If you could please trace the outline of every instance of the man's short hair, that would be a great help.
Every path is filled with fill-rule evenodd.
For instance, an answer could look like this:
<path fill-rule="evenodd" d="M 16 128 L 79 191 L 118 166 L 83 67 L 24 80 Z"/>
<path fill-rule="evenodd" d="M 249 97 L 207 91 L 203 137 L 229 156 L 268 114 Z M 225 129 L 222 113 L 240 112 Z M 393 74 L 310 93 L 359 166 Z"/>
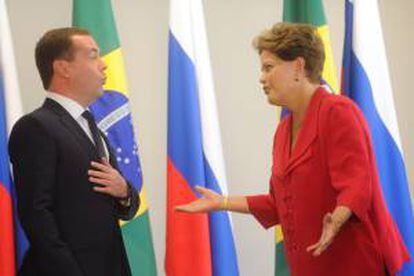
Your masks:
<path fill-rule="evenodd" d="M 36 44 L 35 53 L 35 57 L 36 65 L 38 69 L 42 82 L 44 89 L 48 89 L 50 85 L 53 74 L 53 63 L 55 60 L 62 59 L 69 61 L 73 59 L 74 55 L 73 47 L 72 36 L 77 35 L 91 35 L 86 29 L 75 27 L 68 27 L 64 28 L 53 29 L 46 32 L 40 39 Z"/>

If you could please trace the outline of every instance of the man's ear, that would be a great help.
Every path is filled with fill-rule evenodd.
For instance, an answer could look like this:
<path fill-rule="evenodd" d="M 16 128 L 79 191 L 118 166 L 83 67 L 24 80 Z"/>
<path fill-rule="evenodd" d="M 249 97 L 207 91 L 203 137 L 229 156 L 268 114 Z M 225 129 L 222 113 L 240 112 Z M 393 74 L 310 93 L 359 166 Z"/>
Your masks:
<path fill-rule="evenodd" d="M 56 59 L 58 60 L 54 60 L 53 65 L 53 71 L 54 75 L 59 76 L 66 79 L 70 77 L 70 73 L 69 62 L 65 60 L 61 59 Z"/>

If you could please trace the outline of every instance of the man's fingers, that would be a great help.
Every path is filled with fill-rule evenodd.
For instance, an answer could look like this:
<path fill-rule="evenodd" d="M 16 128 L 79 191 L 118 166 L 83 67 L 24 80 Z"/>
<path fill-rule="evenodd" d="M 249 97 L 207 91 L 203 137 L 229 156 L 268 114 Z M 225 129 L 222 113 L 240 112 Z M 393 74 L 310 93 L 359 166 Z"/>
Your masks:
<path fill-rule="evenodd" d="M 95 186 L 94 185 L 93 190 L 97 192 L 106 194 L 110 194 L 111 190 L 110 189 L 106 187 L 101 187 Z"/>
<path fill-rule="evenodd" d="M 93 170 L 88 170 L 88 175 L 93 177 L 107 179 L 109 178 L 109 174 L 105 172 Z"/>
<path fill-rule="evenodd" d="M 92 160 L 91 165 L 92 167 L 101 171 L 108 172 L 113 168 L 109 166 L 108 165 L 93 161 Z"/>
<path fill-rule="evenodd" d="M 94 177 L 89 177 L 89 181 L 96 184 L 100 184 L 105 186 L 109 186 L 111 183 L 105 179 Z"/>
<path fill-rule="evenodd" d="M 101 160 L 102 163 L 108 166 L 111 166 L 108 159 L 106 157 L 102 157 Z"/>

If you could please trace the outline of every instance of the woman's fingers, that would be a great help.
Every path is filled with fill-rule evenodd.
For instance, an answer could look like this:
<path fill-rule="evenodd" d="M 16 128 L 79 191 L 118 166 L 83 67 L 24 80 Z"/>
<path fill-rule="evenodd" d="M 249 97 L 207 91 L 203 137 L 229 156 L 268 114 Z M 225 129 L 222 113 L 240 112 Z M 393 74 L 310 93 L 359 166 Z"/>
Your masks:
<path fill-rule="evenodd" d="M 191 212 L 193 208 L 193 206 L 191 202 L 190 204 L 186 204 L 175 206 L 174 209 L 175 211 L 184 212 Z"/>
<path fill-rule="evenodd" d="M 307 246 L 307 250 L 306 248 L 307 252 L 313 251 L 314 250 L 319 247 L 320 243 L 320 241 L 318 241 L 318 242 L 308 247 Z"/>
<path fill-rule="evenodd" d="M 314 256 L 318 256 L 324 251 L 325 251 L 332 241 L 334 236 L 331 227 L 332 229 L 332 218 L 330 213 L 329 213 L 324 216 L 323 223 L 323 227 L 321 236 L 318 242 L 312 245 L 307 248 L 307 252 L 309 252 L 313 251 L 312 254 Z"/>
<path fill-rule="evenodd" d="M 214 191 L 210 189 L 206 188 L 196 185 L 195 188 L 202 196 L 202 197 L 207 198 L 214 198 L 218 196 L 218 194 Z"/>
<path fill-rule="evenodd" d="M 174 209 L 175 211 L 182 212 L 191 212 L 191 207 L 190 209 L 188 205 L 178 205 L 180 206 L 175 206 Z"/>
<path fill-rule="evenodd" d="M 196 184 L 195 188 L 201 195 L 202 197 L 190 203 L 176 206 L 175 205 L 174 210 L 179 212 L 194 213 L 198 213 L 211 211 L 217 208 L 217 199 L 219 195 L 217 194 L 213 191 L 207 188 L 202 187 Z"/>
<path fill-rule="evenodd" d="M 324 217 L 323 222 L 324 228 L 327 224 L 332 223 L 333 219 L 332 220 L 332 215 L 331 213 L 327 213 Z"/>
<path fill-rule="evenodd" d="M 200 202 L 199 203 L 199 199 L 188 204 L 179 205 L 174 207 L 175 212 L 176 211 L 189 213 L 193 213 L 200 212 L 204 211 Z"/>
<path fill-rule="evenodd" d="M 316 256 L 318 256 L 327 249 L 330 244 L 330 241 L 325 241 L 314 251 L 313 255 Z"/>
<path fill-rule="evenodd" d="M 333 241 L 333 237 L 332 233 L 327 233 L 324 238 L 321 242 L 319 246 L 313 253 L 314 256 L 318 256 L 326 250 L 332 242 Z"/>
<path fill-rule="evenodd" d="M 197 200 L 187 204 L 179 205 L 174 208 L 174 210 L 182 212 L 192 213 L 196 213 L 207 212 L 214 210 L 215 205 L 212 201 L 204 199 L 199 199 Z"/>
<path fill-rule="evenodd" d="M 326 249 L 327 245 L 327 241 L 325 240 L 321 240 L 318 245 L 314 250 L 312 254 L 314 256 L 318 256 Z"/>
<path fill-rule="evenodd" d="M 321 240 L 316 243 L 317 244 L 312 245 L 307 248 L 307 252 L 312 252 L 313 257 L 314 256 L 318 256 L 326 249 L 329 244 L 327 244 L 327 242 L 323 240 Z"/>
<path fill-rule="evenodd" d="M 196 185 L 195 188 L 201 195 L 203 195 L 209 192 L 210 190 L 206 188 L 202 187 L 198 185 Z"/>

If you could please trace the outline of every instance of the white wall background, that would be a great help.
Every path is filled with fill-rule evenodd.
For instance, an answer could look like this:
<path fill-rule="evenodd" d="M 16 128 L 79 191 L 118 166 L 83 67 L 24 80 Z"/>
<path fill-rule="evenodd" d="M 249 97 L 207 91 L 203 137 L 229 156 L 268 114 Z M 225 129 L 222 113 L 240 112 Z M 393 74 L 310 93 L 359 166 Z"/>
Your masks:
<path fill-rule="evenodd" d="M 281 20 L 282 0 L 204 0 L 207 28 L 217 97 L 230 193 L 237 194 L 263 192 L 267 190 L 273 132 L 276 124 L 276 110 L 268 104 L 259 87 L 259 65 L 257 55 L 251 47 L 251 40 L 260 31 Z M 126 68 L 130 91 L 134 121 L 138 137 L 145 184 L 147 188 L 150 205 L 152 226 L 159 274 L 163 275 L 163 263 L 165 248 L 166 152 L 167 63 L 168 19 L 169 9 L 167 0 L 114 0 L 113 2 L 121 43 L 126 61 Z M 413 47 L 414 35 L 411 29 L 414 24 L 414 1 L 407 0 L 379 1 L 398 117 L 412 192 L 414 188 L 414 131 L 414 117 L 411 112 L 414 98 L 410 80 L 413 76 L 412 65 L 414 61 Z M 71 1 L 43 0 L 32 1 L 18 0 L 7 0 L 25 112 L 31 111 L 42 103 L 44 95 L 34 62 L 33 54 L 35 43 L 47 29 L 71 25 Z M 251 217 L 240 215 L 233 216 L 241 275 L 273 275 L 274 244 L 273 231 L 264 231 Z M 340 65 L 342 53 L 344 1 L 324 1 L 337 65 Z"/>

